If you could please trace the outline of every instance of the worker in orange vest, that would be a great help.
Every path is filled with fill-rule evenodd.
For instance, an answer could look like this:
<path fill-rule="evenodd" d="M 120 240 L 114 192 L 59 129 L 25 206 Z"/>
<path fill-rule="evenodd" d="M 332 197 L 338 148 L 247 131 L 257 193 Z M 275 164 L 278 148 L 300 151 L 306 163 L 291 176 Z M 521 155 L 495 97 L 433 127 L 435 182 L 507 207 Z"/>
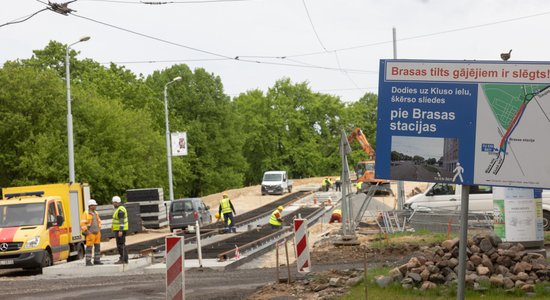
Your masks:
<path fill-rule="evenodd" d="M 336 208 L 338 209 L 333 210 L 329 223 L 333 223 L 336 222 L 341 223 L 342 221 L 342 212 L 340 208 Z"/>
<path fill-rule="evenodd" d="M 101 234 L 100 230 L 101 226 L 101 221 L 99 215 L 96 210 L 97 203 L 94 199 L 90 199 L 88 203 L 88 212 L 84 212 L 81 217 L 81 227 L 82 233 L 86 238 L 85 244 L 86 246 L 86 266 L 99 265 L 103 264 L 100 260 L 100 246 Z M 93 253 L 94 262 L 92 265 L 92 249 Z"/>

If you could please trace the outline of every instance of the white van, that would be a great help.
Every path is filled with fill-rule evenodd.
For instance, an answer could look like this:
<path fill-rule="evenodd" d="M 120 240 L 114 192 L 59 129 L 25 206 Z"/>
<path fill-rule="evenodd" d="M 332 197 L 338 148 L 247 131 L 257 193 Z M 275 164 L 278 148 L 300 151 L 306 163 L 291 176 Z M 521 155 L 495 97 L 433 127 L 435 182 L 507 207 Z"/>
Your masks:
<path fill-rule="evenodd" d="M 291 193 L 292 189 L 293 182 L 288 177 L 286 171 L 268 171 L 264 173 L 261 185 L 261 192 L 262 196 L 268 194 L 277 194 L 281 195 L 284 194 L 285 190 Z"/>
<path fill-rule="evenodd" d="M 413 196 L 406 200 L 404 206 L 405 209 L 428 212 L 435 209 L 460 210 L 461 200 L 462 185 L 458 185 L 445 183 L 431 183 L 424 192 Z M 493 194 L 491 186 L 475 185 L 470 186 L 469 201 L 469 212 L 487 213 L 492 214 L 493 210 Z M 543 210 L 544 230 L 550 230 L 550 190 L 544 190 L 542 194 L 543 202 L 542 206 Z"/>

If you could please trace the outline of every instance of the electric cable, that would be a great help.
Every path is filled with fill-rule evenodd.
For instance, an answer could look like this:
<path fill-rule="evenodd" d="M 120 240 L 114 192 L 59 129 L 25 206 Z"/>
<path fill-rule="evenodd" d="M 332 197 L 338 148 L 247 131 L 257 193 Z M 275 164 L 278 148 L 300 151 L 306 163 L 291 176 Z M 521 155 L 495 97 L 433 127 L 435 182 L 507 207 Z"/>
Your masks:
<path fill-rule="evenodd" d="M 0 24 L 0 27 L 6 26 L 8 25 L 20 23 L 28 20 L 39 13 L 44 11 L 47 10 L 48 10 L 48 8 L 44 8 L 29 15 L 18 18 L 3 24 Z"/>

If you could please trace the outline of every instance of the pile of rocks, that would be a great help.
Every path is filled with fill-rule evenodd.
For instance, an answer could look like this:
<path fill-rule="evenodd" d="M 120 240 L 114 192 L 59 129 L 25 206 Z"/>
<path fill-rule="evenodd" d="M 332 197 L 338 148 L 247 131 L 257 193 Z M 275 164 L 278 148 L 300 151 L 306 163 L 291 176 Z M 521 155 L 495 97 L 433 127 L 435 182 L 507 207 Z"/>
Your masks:
<path fill-rule="evenodd" d="M 314 299 L 318 300 L 331 299 L 337 299 L 343 296 L 348 292 L 350 287 L 357 285 L 364 277 L 364 270 L 354 268 L 342 270 L 330 270 L 305 274 L 302 278 L 294 280 L 290 284 L 282 283 L 276 283 L 270 284 L 261 288 L 253 295 L 247 298 L 251 300 L 276 299 Z"/>
<path fill-rule="evenodd" d="M 496 236 L 482 236 L 478 235 L 468 241 L 465 283 L 475 289 L 486 289 L 492 286 L 508 290 L 519 289 L 528 292 L 534 292 L 534 284 L 550 279 L 550 271 L 549 264 L 542 254 L 527 252 L 522 244 L 516 243 L 503 242 Z M 423 289 L 433 289 L 439 284 L 449 284 L 457 281 L 458 274 L 459 238 L 451 240 L 447 240 L 433 247 L 422 247 L 419 252 L 406 263 L 391 270 L 388 276 L 379 276 L 375 280 L 378 285 L 383 287 L 393 282 L 400 282 L 403 288 L 409 289 L 415 287 Z"/>

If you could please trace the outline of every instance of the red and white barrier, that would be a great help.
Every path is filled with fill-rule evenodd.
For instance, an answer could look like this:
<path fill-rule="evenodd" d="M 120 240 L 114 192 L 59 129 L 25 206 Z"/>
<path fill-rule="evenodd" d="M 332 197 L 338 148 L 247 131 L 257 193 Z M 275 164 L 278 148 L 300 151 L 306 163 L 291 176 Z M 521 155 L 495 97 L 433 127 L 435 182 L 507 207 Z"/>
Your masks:
<path fill-rule="evenodd" d="M 184 241 L 182 237 L 166 237 L 165 241 L 166 249 L 166 299 L 185 299 L 185 288 L 184 257 L 184 249 L 183 251 Z"/>
<path fill-rule="evenodd" d="M 297 262 L 297 266 L 298 272 L 304 273 L 306 272 L 310 272 L 310 259 L 308 242 L 307 237 L 307 219 L 294 219 L 294 227 L 295 239 L 294 243 L 296 248 Z"/>

